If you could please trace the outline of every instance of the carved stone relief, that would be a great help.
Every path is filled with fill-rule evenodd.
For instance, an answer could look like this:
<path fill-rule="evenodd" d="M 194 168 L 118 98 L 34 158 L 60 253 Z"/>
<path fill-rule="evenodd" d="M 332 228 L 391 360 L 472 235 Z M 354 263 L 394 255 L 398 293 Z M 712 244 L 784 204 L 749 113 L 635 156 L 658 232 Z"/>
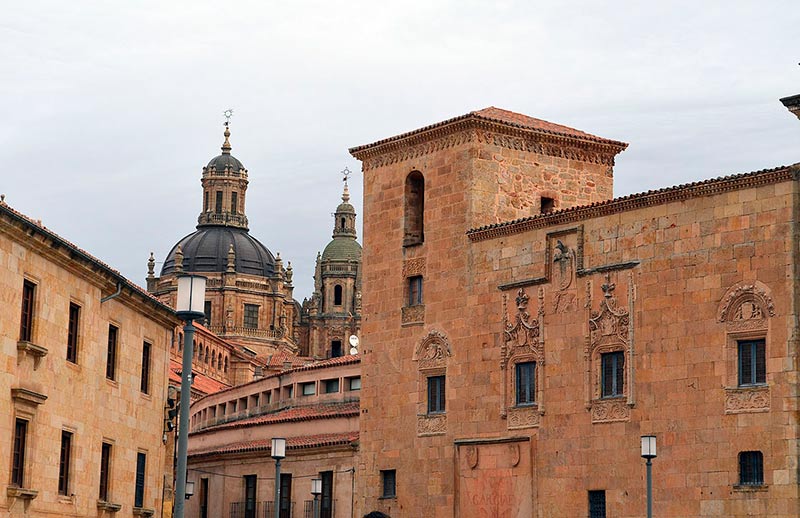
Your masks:
<path fill-rule="evenodd" d="M 592 422 L 597 423 L 630 420 L 630 407 L 635 404 L 634 392 L 635 382 L 633 324 L 631 316 L 634 309 L 635 292 L 632 272 L 627 275 L 627 308 L 620 304 L 615 293 L 617 287 L 610 273 L 606 273 L 601 289 L 604 294 L 596 310 L 592 309 L 592 281 L 587 282 L 588 337 L 586 345 L 585 358 L 587 363 L 586 378 L 587 406 L 591 412 Z M 624 352 L 623 388 L 621 397 L 612 399 L 601 399 L 601 359 L 603 354 L 619 351 Z"/>
<path fill-rule="evenodd" d="M 770 390 L 768 386 L 762 387 L 750 387 L 744 388 L 726 389 L 725 406 L 725 414 L 731 414 L 754 412 L 768 412 L 770 409 Z"/>
<path fill-rule="evenodd" d="M 425 309 L 425 305 L 416 305 L 414 306 L 406 306 L 401 309 L 401 324 L 413 324 L 424 323 Z"/>
<path fill-rule="evenodd" d="M 432 330 L 421 340 L 416 349 L 414 354 L 413 359 L 419 362 L 418 367 L 420 370 L 445 367 L 447 358 L 453 356 L 448 339 L 444 334 L 438 331 Z"/>
<path fill-rule="evenodd" d="M 720 304 L 718 322 L 730 322 L 759 321 L 775 315 L 774 304 L 768 287 L 759 281 L 751 283 L 741 283 L 732 287 L 727 291 Z"/>
<path fill-rule="evenodd" d="M 515 304 L 511 315 L 509 315 L 507 295 L 503 294 L 503 341 L 501 347 L 501 367 L 504 377 L 504 403 L 500 413 L 501 417 L 508 419 L 508 429 L 514 429 L 534 427 L 539 425 L 541 415 L 544 411 L 543 390 L 545 357 L 541 328 L 544 311 L 544 290 L 540 287 L 538 291 L 538 306 L 534 317 L 530 314 L 529 307 L 530 298 L 523 287 L 519 289 L 514 300 Z M 536 362 L 535 378 L 535 404 L 522 407 L 516 406 L 514 380 L 516 362 Z"/>
<path fill-rule="evenodd" d="M 446 433 L 446 425 L 447 423 L 445 415 L 418 415 L 417 424 L 417 436 L 425 436 L 440 435 Z"/>
<path fill-rule="evenodd" d="M 426 257 L 420 257 L 418 258 L 408 259 L 403 262 L 403 267 L 402 274 L 404 278 L 416 276 L 424 275 L 426 270 Z"/>

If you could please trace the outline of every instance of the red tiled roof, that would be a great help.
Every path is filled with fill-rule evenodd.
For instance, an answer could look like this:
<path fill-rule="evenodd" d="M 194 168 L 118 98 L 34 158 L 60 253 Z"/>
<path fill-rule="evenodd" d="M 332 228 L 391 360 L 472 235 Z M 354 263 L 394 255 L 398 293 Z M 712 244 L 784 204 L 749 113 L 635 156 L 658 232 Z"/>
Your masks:
<path fill-rule="evenodd" d="M 479 120 L 503 124 L 526 130 L 559 136 L 574 138 L 595 143 L 609 145 L 619 149 L 617 153 L 627 148 L 628 144 L 623 142 L 600 137 L 566 126 L 553 123 L 518 113 L 494 107 L 488 107 L 483 109 L 475 111 L 437 123 L 372 143 L 355 147 L 349 149 L 350 153 L 355 156 L 368 149 L 376 148 L 388 143 L 403 140 L 413 136 L 466 120 Z"/>
<path fill-rule="evenodd" d="M 359 437 L 359 431 L 353 431 L 349 432 L 322 434 L 287 438 L 287 442 L 286 446 L 288 450 L 297 450 L 330 446 L 352 444 L 358 441 Z M 231 443 L 215 448 L 193 451 L 189 453 L 189 457 L 194 457 L 217 454 L 225 454 L 264 451 L 270 451 L 271 447 L 271 438 Z"/>
<path fill-rule="evenodd" d="M 198 372 L 194 372 L 193 377 L 192 390 L 203 395 L 208 395 L 216 393 L 226 389 L 230 388 L 230 385 L 216 380 Z M 169 380 L 180 386 L 181 378 L 182 364 L 176 360 L 170 359 Z"/>
<path fill-rule="evenodd" d="M 120 272 L 63 237 L 57 234 L 43 225 L 40 220 L 35 220 L 12 208 L 6 202 L 0 202 L 0 212 L 5 212 L 14 219 L 18 220 L 27 226 L 43 234 L 56 243 L 68 249 L 76 255 L 85 260 L 92 263 L 124 285 L 130 290 L 135 292 L 163 311 L 168 312 L 171 316 L 176 317 L 175 313 L 173 309 L 160 301 L 146 290 L 124 277 Z"/>
<path fill-rule="evenodd" d="M 213 426 L 189 434 L 194 435 L 222 429 L 245 427 L 259 425 L 333 418 L 352 417 L 358 417 L 360 410 L 360 403 L 356 401 L 342 403 L 329 403 L 287 408 L 274 412 Z"/>
<path fill-rule="evenodd" d="M 630 195 L 605 201 L 563 209 L 545 214 L 526 217 L 506 222 L 497 223 L 469 230 L 465 232 L 471 241 L 478 241 L 521 232 L 531 229 L 575 221 L 580 219 L 603 216 L 628 210 L 698 197 L 712 195 L 748 187 L 770 184 L 800 178 L 800 163 L 789 166 L 782 166 L 769 169 L 714 178 Z"/>

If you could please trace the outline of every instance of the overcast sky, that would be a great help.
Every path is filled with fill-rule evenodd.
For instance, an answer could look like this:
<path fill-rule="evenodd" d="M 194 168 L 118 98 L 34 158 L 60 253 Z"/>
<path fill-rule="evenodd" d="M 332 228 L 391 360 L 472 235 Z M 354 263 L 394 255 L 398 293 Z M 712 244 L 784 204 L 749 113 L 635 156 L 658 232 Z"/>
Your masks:
<path fill-rule="evenodd" d="M 176 241 L 193 231 L 201 205 L 200 171 L 222 144 L 222 111 L 233 107 L 232 152 L 250 171 L 246 205 L 252 234 L 294 266 L 296 299 L 311 295 L 314 257 L 329 241 L 342 186 L 339 172 L 346 166 L 356 172 L 350 183 L 360 222 L 362 174 L 347 149 L 492 105 L 630 143 L 615 167 L 615 196 L 718 176 L 800 162 L 800 123 L 777 100 L 800 92 L 800 5 L 797 1 L 577 2 L 372 1 L 214 2 L 43 2 L 27 0 L 5 6 L 0 24 L 0 140 L 5 156 L 0 188 L 11 205 L 143 284 L 150 250 L 160 263 Z"/>

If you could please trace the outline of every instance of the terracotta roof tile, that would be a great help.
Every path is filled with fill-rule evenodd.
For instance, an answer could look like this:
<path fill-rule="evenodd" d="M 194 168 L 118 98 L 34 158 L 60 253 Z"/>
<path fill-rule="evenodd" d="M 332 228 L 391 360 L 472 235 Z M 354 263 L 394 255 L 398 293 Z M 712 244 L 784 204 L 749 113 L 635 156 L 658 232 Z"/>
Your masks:
<path fill-rule="evenodd" d="M 268 424 L 334 418 L 359 417 L 360 403 L 356 401 L 343 403 L 329 403 L 287 408 L 274 412 L 213 426 L 189 434 L 193 435 L 225 429 L 245 427 Z"/>
<path fill-rule="evenodd" d="M 352 432 L 322 434 L 287 438 L 287 450 L 297 450 L 329 446 L 352 444 L 359 440 L 359 431 L 350 431 Z M 271 448 L 271 438 L 231 443 L 219 447 L 188 452 L 190 457 L 194 457 L 217 454 L 225 454 L 251 452 L 261 451 L 268 452 Z"/>
<path fill-rule="evenodd" d="M 203 395 L 208 395 L 216 393 L 226 389 L 230 388 L 230 385 L 216 380 L 200 373 L 194 372 L 193 377 L 192 390 Z M 169 377 L 170 381 L 180 385 L 181 379 L 182 364 L 176 360 L 171 359 Z"/>
<path fill-rule="evenodd" d="M 600 137 L 566 126 L 553 123 L 518 113 L 492 106 L 449 119 L 408 132 L 384 139 L 368 144 L 354 147 L 349 149 L 350 153 L 358 158 L 361 153 L 369 149 L 378 148 L 386 144 L 399 141 L 437 129 L 464 121 L 473 120 L 493 122 L 525 130 L 543 133 L 558 136 L 574 138 L 598 144 L 608 145 L 617 149 L 617 153 L 627 148 L 628 144 L 623 142 Z"/>

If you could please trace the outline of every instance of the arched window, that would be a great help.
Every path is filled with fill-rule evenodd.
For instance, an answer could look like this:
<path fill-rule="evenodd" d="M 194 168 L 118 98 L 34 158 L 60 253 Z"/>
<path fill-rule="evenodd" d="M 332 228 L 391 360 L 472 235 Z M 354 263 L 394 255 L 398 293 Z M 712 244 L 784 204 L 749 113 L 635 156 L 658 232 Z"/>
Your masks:
<path fill-rule="evenodd" d="M 204 361 L 207 365 L 209 361 L 209 349 L 207 345 L 205 348 Z"/>
<path fill-rule="evenodd" d="M 211 367 L 214 368 L 216 367 L 216 351 L 212 351 L 211 360 Z"/>
<path fill-rule="evenodd" d="M 343 230 L 344 230 L 346 225 L 345 223 L 346 221 L 344 217 L 341 218 L 340 228 Z"/>
<path fill-rule="evenodd" d="M 222 370 L 223 366 L 223 358 L 221 352 L 220 354 L 217 361 L 217 368 L 218 370 Z"/>
<path fill-rule="evenodd" d="M 403 246 L 411 246 L 423 243 L 424 239 L 424 176 L 418 171 L 413 171 L 406 177 L 405 188 L 404 211 L 404 237 Z"/>
<path fill-rule="evenodd" d="M 197 356 L 197 344 L 196 340 L 193 340 L 193 348 L 192 352 L 193 354 L 193 358 L 196 358 Z"/>
<path fill-rule="evenodd" d="M 343 305 L 342 304 L 342 294 L 343 290 L 341 285 L 338 284 L 334 286 L 334 305 L 339 306 Z"/>
<path fill-rule="evenodd" d="M 179 352 L 182 351 L 184 338 L 183 335 L 183 333 L 179 333 L 178 338 L 178 350 Z"/>
<path fill-rule="evenodd" d="M 224 372 L 227 373 L 228 371 L 228 358 L 229 357 L 225 356 L 224 361 Z"/>

